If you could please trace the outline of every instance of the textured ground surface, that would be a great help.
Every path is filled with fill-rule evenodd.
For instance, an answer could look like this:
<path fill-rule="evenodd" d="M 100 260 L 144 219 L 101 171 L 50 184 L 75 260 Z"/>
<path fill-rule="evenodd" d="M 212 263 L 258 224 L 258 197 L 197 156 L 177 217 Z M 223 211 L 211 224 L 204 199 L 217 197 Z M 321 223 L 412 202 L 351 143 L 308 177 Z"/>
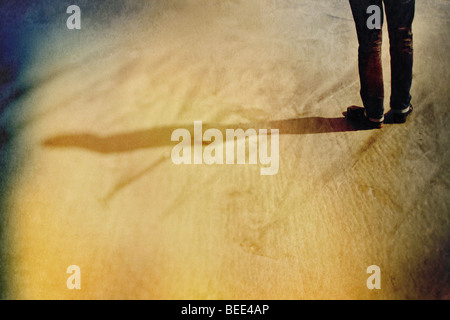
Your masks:
<path fill-rule="evenodd" d="M 449 136 L 450 68 L 449 58 L 450 10 L 447 0 L 417 1 L 413 98 L 416 112 L 406 125 L 388 125 L 378 131 L 355 131 L 342 119 L 342 112 L 351 104 L 360 104 L 356 56 L 358 43 L 347 1 L 304 0 L 296 1 L 229 1 L 155 1 L 153 6 L 137 6 L 130 1 L 113 12 L 85 3 L 81 31 L 67 31 L 65 11 L 45 13 L 37 7 L 23 28 L 35 29 L 26 67 L 16 79 L 3 84 L 1 125 L 8 138 L 2 150 L 2 236 L 5 297 L 32 299 L 74 298 L 135 299 L 427 299 L 450 298 L 449 270 L 450 180 Z M 178 127 L 191 129 L 195 120 L 223 131 L 231 126 L 280 129 L 280 170 L 276 176 L 261 176 L 258 165 L 175 166 L 171 161 L 171 132 Z M 72 292 L 66 288 L 67 266 L 79 265 L 82 273 L 82 290 Z M 369 291 L 366 286 L 366 268 L 378 264 L 382 275 L 382 290 Z M 387 96 L 389 92 L 388 42 L 385 36 L 384 60 Z"/>

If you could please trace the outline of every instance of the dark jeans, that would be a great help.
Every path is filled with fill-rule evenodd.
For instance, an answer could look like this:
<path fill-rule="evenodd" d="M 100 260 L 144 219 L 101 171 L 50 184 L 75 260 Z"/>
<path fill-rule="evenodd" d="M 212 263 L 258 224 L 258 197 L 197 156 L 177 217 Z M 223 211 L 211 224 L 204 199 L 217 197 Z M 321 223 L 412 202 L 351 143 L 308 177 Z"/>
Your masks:
<path fill-rule="evenodd" d="M 412 80 L 413 58 L 413 43 L 412 26 L 415 10 L 415 0 L 349 0 L 356 26 L 359 45 L 358 57 L 361 88 L 361 96 L 368 118 L 382 119 L 384 114 L 384 94 L 382 64 L 381 59 L 382 31 L 375 29 L 371 30 L 367 27 L 367 22 L 372 13 L 367 13 L 368 6 L 377 5 L 383 14 L 383 3 L 384 5 L 387 19 L 390 43 L 391 67 L 391 98 L 390 105 L 393 112 L 400 112 L 408 109 L 411 101 L 410 93 Z M 382 13 L 382 23 L 384 18 Z"/>

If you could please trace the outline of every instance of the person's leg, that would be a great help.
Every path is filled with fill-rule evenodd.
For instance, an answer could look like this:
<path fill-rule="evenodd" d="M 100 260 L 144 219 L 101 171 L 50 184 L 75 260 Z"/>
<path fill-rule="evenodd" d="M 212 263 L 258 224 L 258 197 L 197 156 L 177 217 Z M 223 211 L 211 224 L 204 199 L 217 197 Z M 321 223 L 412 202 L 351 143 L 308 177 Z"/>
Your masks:
<path fill-rule="evenodd" d="M 370 16 L 367 12 L 369 6 L 374 5 L 378 6 L 383 13 L 383 7 L 382 0 L 349 0 L 355 22 L 359 44 L 358 55 L 358 59 L 361 90 L 361 96 L 368 120 L 381 121 L 384 117 L 384 96 L 383 77 L 381 57 L 382 37 L 382 30 L 374 29 L 372 30 L 368 28 L 367 21 Z M 383 14 L 381 17 L 383 21 Z"/>
<path fill-rule="evenodd" d="M 415 0 L 385 0 L 386 13 L 390 40 L 391 68 L 391 108 L 394 114 L 405 114 L 410 111 L 411 97 L 410 93 L 412 81 L 413 59 L 413 40 L 412 27 L 415 11 Z"/>

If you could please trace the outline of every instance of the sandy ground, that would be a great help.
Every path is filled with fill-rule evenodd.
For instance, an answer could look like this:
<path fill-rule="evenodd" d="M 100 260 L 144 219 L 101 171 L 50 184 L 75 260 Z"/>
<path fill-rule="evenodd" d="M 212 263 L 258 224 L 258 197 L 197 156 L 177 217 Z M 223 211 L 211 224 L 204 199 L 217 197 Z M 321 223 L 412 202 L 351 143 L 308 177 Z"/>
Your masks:
<path fill-rule="evenodd" d="M 34 42 L 32 59 L 18 80 L 3 85 L 1 125 L 10 136 L 3 148 L 3 170 L 9 174 L 3 183 L 3 265 L 7 265 L 5 298 L 18 299 L 450 299 L 449 140 L 450 64 L 449 60 L 450 8 L 446 0 L 418 0 L 415 25 L 415 60 L 413 102 L 417 110 L 406 125 L 387 125 L 380 131 L 355 131 L 341 116 L 348 105 L 360 104 L 356 36 L 348 2 L 343 0 L 255 1 L 157 1 L 136 11 L 99 17 L 100 13 L 83 16 L 81 31 L 68 31 L 64 20 L 51 22 L 51 30 Z M 228 128 L 275 128 L 280 130 L 280 167 L 277 176 L 260 176 L 260 165 L 174 165 L 171 160 L 171 132 L 177 128 L 192 129 L 195 120 L 223 132 Z M 366 269 L 372 265 L 380 266 L 382 290 L 368 290 Z M 77 264 L 81 270 L 81 290 L 68 290 L 66 268 Z M 384 63 L 388 106 L 389 86 L 389 63 L 387 35 L 384 44 Z"/>

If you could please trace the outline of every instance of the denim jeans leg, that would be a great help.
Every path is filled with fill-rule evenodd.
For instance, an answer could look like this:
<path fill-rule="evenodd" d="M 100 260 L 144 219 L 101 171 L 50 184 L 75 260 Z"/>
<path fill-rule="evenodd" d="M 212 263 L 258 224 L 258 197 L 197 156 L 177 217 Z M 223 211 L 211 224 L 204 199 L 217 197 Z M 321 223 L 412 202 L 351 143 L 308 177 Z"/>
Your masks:
<path fill-rule="evenodd" d="M 415 0 L 385 0 L 386 12 L 390 42 L 391 66 L 391 109 L 395 112 L 401 112 L 409 109 L 411 101 L 411 97 L 410 93 L 412 81 L 413 59 L 413 40 L 412 27 L 415 11 Z"/>
<path fill-rule="evenodd" d="M 358 55 L 358 60 L 361 90 L 361 96 L 366 112 L 367 117 L 374 119 L 382 119 L 384 115 L 384 93 L 383 76 L 381 56 L 382 40 L 382 30 L 374 29 L 369 29 L 367 25 L 367 21 L 370 16 L 367 12 L 368 7 L 372 5 L 376 5 L 383 11 L 383 5 L 382 0 L 349 0 L 355 22 L 359 44 Z"/>

